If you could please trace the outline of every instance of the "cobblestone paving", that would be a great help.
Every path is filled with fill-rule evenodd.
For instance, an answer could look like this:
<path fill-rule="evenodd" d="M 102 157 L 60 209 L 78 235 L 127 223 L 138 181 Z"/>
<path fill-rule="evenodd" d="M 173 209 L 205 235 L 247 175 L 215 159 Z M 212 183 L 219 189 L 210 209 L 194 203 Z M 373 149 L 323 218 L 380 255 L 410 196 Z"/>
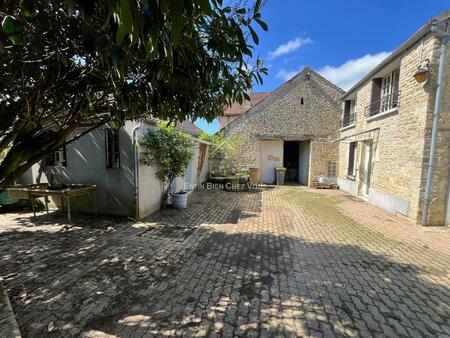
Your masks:
<path fill-rule="evenodd" d="M 336 336 L 387 337 L 450 337 L 450 255 L 449 251 L 450 233 L 448 228 L 423 229 L 380 211 L 338 191 L 320 191 L 299 187 L 280 187 L 257 192 L 202 191 L 192 194 L 189 208 L 181 212 L 170 210 L 158 213 L 144 222 L 136 223 L 110 219 L 79 219 L 79 224 L 67 225 L 62 217 L 40 215 L 38 222 L 33 222 L 29 214 L 0 215 L 0 270 L 22 333 L 26 337 L 147 337 L 158 336 L 181 337 L 332 337 Z"/>

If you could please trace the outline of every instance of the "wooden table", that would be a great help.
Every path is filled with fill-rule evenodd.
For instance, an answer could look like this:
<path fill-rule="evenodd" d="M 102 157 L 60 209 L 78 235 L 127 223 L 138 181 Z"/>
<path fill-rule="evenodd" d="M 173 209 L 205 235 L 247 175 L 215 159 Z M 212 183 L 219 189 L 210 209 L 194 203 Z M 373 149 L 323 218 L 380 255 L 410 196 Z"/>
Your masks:
<path fill-rule="evenodd" d="M 64 200 L 67 203 L 68 219 L 70 223 L 72 219 L 70 199 L 84 195 L 88 195 L 93 198 L 95 214 L 97 214 L 97 205 L 95 195 L 96 185 L 72 184 L 64 184 L 58 187 L 52 187 L 47 184 L 34 184 L 25 186 L 11 187 L 4 190 L 8 191 L 13 196 L 23 199 L 30 199 L 34 217 L 36 219 L 35 201 L 37 198 L 44 197 L 47 214 L 48 212 L 48 197 L 60 197 L 63 211 L 64 208 Z"/>

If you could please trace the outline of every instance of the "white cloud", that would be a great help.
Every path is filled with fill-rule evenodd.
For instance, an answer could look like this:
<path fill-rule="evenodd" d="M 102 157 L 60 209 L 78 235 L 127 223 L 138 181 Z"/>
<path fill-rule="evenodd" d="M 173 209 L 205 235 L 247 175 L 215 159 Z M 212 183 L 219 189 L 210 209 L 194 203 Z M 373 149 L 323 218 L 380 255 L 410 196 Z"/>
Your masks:
<path fill-rule="evenodd" d="M 301 68 L 297 69 L 287 69 L 281 68 L 276 75 L 276 77 L 282 79 L 283 81 L 287 81 L 299 73 Z"/>
<path fill-rule="evenodd" d="M 294 51 L 298 49 L 302 46 L 313 42 L 310 38 L 307 38 L 303 39 L 298 37 L 292 40 L 291 40 L 284 44 L 279 45 L 274 51 L 270 51 L 268 55 L 268 60 L 272 60 L 280 56 L 285 55 Z"/>
<path fill-rule="evenodd" d="M 351 59 L 339 66 L 333 67 L 335 66 L 326 65 L 317 72 L 346 91 L 349 89 L 371 70 L 392 53 L 388 52 L 381 52 L 376 54 L 369 54 L 357 59 Z"/>

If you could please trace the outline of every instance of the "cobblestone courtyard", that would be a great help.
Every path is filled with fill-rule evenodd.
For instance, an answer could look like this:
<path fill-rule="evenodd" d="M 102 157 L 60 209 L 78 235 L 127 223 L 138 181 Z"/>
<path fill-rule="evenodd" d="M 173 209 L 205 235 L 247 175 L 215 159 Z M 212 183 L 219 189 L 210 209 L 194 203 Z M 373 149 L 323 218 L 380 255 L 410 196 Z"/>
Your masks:
<path fill-rule="evenodd" d="M 448 228 L 419 228 L 338 191 L 321 191 L 298 187 L 280 187 L 257 192 L 234 192 L 212 191 L 195 192 L 191 197 L 189 208 L 183 211 L 165 210 L 140 223 L 115 219 L 91 219 L 78 217 L 78 224 L 67 225 L 62 216 L 40 214 L 36 223 L 28 214 L 0 215 L 0 271 L 21 331 L 24 337 L 150 337 L 154 336 L 239 337 L 356 336 L 421 337 L 450 337 L 450 232 Z"/>

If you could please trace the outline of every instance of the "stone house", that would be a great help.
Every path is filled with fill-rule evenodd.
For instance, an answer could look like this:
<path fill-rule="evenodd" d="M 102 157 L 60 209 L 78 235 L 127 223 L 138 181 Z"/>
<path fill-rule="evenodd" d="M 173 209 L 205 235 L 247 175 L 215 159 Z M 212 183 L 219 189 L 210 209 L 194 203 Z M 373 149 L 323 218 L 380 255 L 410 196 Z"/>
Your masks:
<path fill-rule="evenodd" d="M 404 215 L 417 223 L 421 222 L 424 205 L 425 182 L 429 168 L 430 146 L 432 131 L 433 111 L 435 103 L 438 72 L 442 37 L 434 32 L 436 28 L 440 31 L 448 30 L 449 11 L 432 19 L 354 86 L 343 97 L 342 116 L 340 134 L 340 146 L 339 185 L 341 189 L 353 195 L 363 197 L 370 203 L 387 211 Z M 450 128 L 450 61 L 448 56 L 445 61 L 446 69 L 442 89 L 441 115 L 438 126 L 436 156 L 427 223 L 433 225 L 450 224 L 449 189 Z"/>
<path fill-rule="evenodd" d="M 286 179 L 306 185 L 310 185 L 314 176 L 324 175 L 329 176 L 336 176 L 336 168 L 338 160 L 338 152 L 339 144 L 335 141 L 339 136 L 340 111 L 342 90 L 306 66 L 301 72 L 283 84 L 262 101 L 234 120 L 224 128 L 225 137 L 236 137 L 241 143 L 236 161 L 241 168 L 247 169 L 253 167 L 260 168 L 261 183 L 274 184 L 275 176 L 275 168 L 282 166 L 287 168 Z"/>
<path fill-rule="evenodd" d="M 251 92 L 249 94 L 250 100 L 246 100 L 241 104 L 235 101 L 231 106 L 226 108 L 223 114 L 218 117 L 219 125 L 219 129 L 222 129 L 230 123 L 241 115 L 247 112 L 251 108 L 257 104 L 270 95 L 270 92 Z"/>

